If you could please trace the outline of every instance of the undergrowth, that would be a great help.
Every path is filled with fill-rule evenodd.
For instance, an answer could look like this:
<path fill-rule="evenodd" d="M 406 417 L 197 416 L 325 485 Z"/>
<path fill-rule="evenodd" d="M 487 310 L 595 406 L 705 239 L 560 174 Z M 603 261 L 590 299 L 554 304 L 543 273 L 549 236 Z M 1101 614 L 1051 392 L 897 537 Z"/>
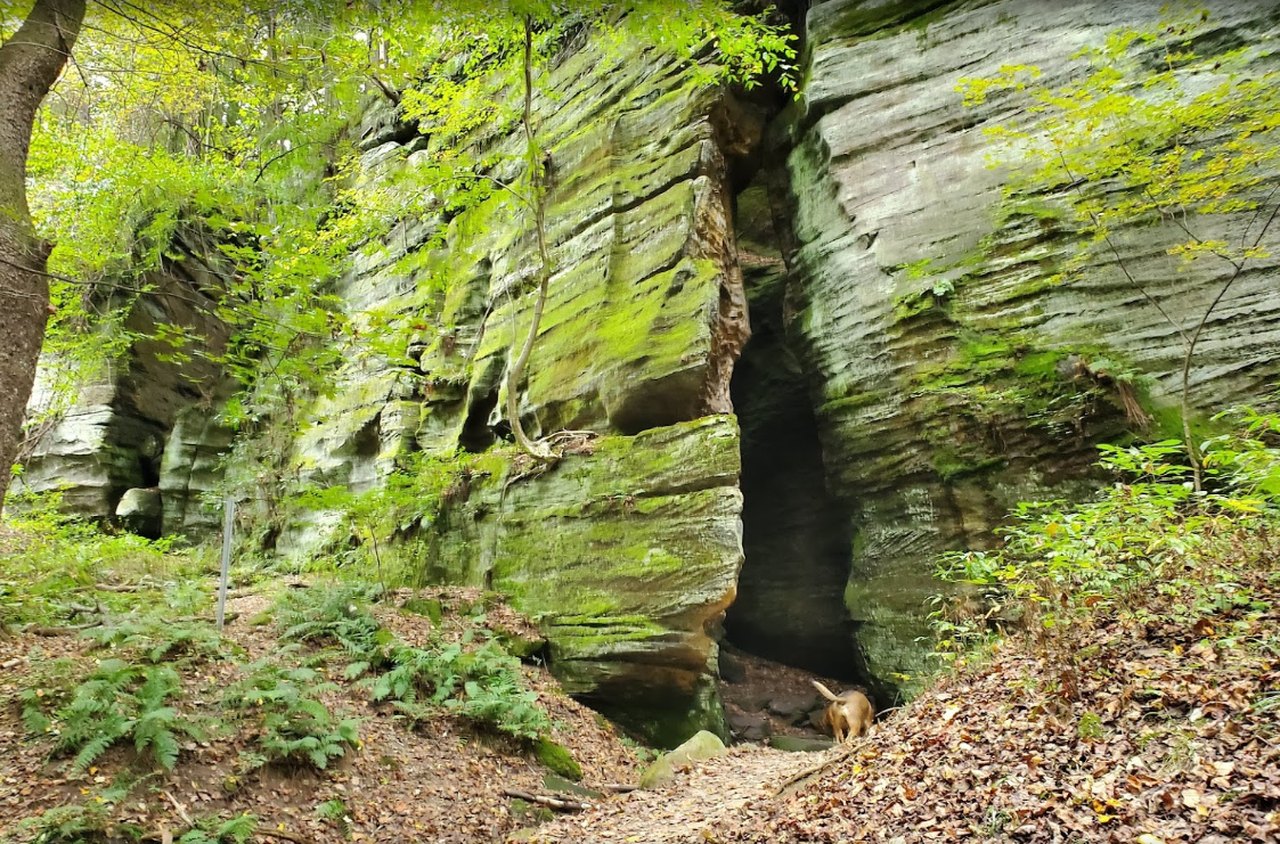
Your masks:
<path fill-rule="evenodd" d="M 180 541 L 172 537 L 152 540 L 128 533 L 113 531 L 98 524 L 65 513 L 60 493 L 49 492 L 37 494 L 11 494 L 5 501 L 5 517 L 0 529 L 0 626 L 78 622 L 110 612 L 136 611 L 143 603 L 153 604 L 173 615 L 190 615 L 206 604 L 208 592 L 198 586 L 201 576 L 215 570 L 211 558 L 201 550 L 180 548 Z M 102 584 L 133 585 L 137 592 L 118 592 L 94 588 Z"/>
<path fill-rule="evenodd" d="M 231 709 L 249 713 L 260 718 L 257 740 L 258 751 L 247 755 L 245 761 L 249 769 L 272 763 L 294 766 L 310 765 L 324 770 L 331 760 L 342 757 L 350 747 L 358 747 L 358 723 L 354 718 L 336 718 L 321 699 L 324 694 L 337 691 L 338 686 L 324 680 L 314 668 L 286 668 L 261 660 L 248 666 L 246 676 L 227 691 L 223 702 Z"/>
<path fill-rule="evenodd" d="M 1280 552 L 1276 540 L 1280 522 L 1280 416 L 1241 409 L 1229 413 L 1236 430 L 1204 443 L 1205 488 L 1197 493 L 1181 442 L 1175 439 L 1128 447 L 1102 445 L 1100 464 L 1118 479 L 1093 501 L 1077 505 L 1060 501 L 1021 503 L 1012 515 L 1012 524 L 1000 530 L 1004 545 L 994 550 L 951 553 L 941 558 L 938 575 L 962 588 L 960 600 L 935 599 L 938 607 L 932 616 L 940 658 L 950 662 L 971 660 L 1002 633 L 1020 631 L 1032 636 L 1046 654 L 1066 667 L 1064 684 L 1070 696 L 1071 668 L 1081 657 L 1057 631 L 1086 625 L 1103 612 L 1118 612 L 1141 622 L 1181 625 L 1194 630 L 1207 615 L 1236 615 L 1244 625 L 1270 608 L 1239 581 L 1241 567 L 1271 566 Z M 1169 598 L 1160 618 L 1151 617 L 1146 598 L 1154 593 Z M 1214 629 L 1213 635 L 1229 638 L 1231 629 Z"/>
<path fill-rule="evenodd" d="M 413 725 L 443 713 L 461 716 L 476 725 L 528 741 L 544 738 L 551 730 L 550 718 L 537 702 L 537 694 L 525 688 L 519 662 L 482 626 L 473 627 L 456 642 L 446 642 L 435 631 L 426 646 L 418 647 L 401 641 L 379 624 L 369 608 L 369 600 L 378 594 L 376 589 L 353 584 L 332 591 L 308 590 L 283 596 L 276 611 L 282 639 L 336 647 L 348 662 L 343 673 L 348 680 L 362 677 L 374 703 L 388 702 Z"/>
<path fill-rule="evenodd" d="M 189 713 L 180 713 L 173 704 L 180 695 L 180 680 L 177 671 L 169 665 L 136 664 L 120 659 L 101 660 L 91 674 L 72 686 L 66 673 L 52 676 L 53 682 L 29 687 L 19 692 L 23 722 L 30 733 L 52 735 L 55 754 L 73 754 L 71 768 L 74 773 L 83 772 L 114 744 L 131 743 L 138 755 L 167 770 L 175 767 L 183 738 L 204 738 L 202 720 Z"/>

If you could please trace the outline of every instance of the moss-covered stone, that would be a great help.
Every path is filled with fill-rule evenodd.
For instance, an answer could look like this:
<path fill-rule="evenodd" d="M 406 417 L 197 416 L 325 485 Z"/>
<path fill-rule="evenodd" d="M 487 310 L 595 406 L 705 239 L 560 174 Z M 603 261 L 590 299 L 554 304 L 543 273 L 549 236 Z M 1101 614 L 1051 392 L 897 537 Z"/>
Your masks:
<path fill-rule="evenodd" d="M 549 770 L 572 781 L 576 782 L 582 779 L 583 773 L 581 766 L 572 756 L 564 746 L 548 738 L 541 738 L 534 743 L 533 752 L 536 759 Z"/>
<path fill-rule="evenodd" d="M 670 781 L 677 773 L 690 767 L 696 762 L 717 757 L 727 752 L 724 742 L 715 734 L 705 731 L 699 731 L 678 747 L 655 760 L 641 775 L 638 785 L 644 789 L 652 789 Z"/>
<path fill-rule="evenodd" d="M 1111 249 L 1087 250 L 1081 270 L 1066 281 L 1062 271 L 1087 249 L 1057 189 L 1005 197 L 984 126 L 1001 122 L 1035 134 L 1037 115 L 1004 96 L 967 108 L 954 88 L 956 76 L 993 77 L 1011 53 L 1042 70 L 1039 81 L 1052 88 L 1071 77 L 1073 45 L 1101 44 L 1115 26 L 1153 27 L 1161 16 L 1157 1 L 1129 4 L 1108 20 L 1083 21 L 1067 8 L 1041 3 L 1030 16 L 1019 2 L 827 2 L 808 11 L 806 102 L 779 136 L 795 139 L 787 163 L 795 205 L 788 339 L 812 385 L 830 487 L 843 498 L 857 534 L 846 600 L 871 671 L 885 683 L 909 686 L 925 666 L 921 642 L 926 598 L 940 588 L 928 576 L 938 550 L 990 543 L 990 531 L 1017 500 L 1084 495 L 1095 480 L 1096 443 L 1180 433 L 1177 390 L 1184 346 L 1177 321 L 1206 309 L 1225 279 L 1226 267 L 1182 266 L 1166 250 L 1186 237 L 1173 221 L 1112 228 L 1111 241 L 1139 289 L 1118 269 Z M 1217 339 L 1197 351 L 1193 426 L 1231 402 L 1255 401 L 1280 372 L 1280 358 L 1258 337 L 1272 337 L 1280 323 L 1280 301 L 1262 280 L 1275 274 L 1260 267 L 1251 279 L 1241 276 L 1213 327 Z M 1258 8 L 1243 4 L 1214 10 L 1215 25 L 1242 43 L 1276 27 Z M 1224 239 L 1238 241 L 1248 214 L 1201 221 Z M 1280 178 L 1274 170 L 1262 176 L 1270 189 Z"/>
<path fill-rule="evenodd" d="M 427 580 L 488 586 L 509 596 L 514 607 L 538 620 L 549 645 L 549 666 L 567 688 L 655 741 L 688 736 L 691 727 L 723 730 L 722 715 L 712 679 L 717 648 L 710 632 L 733 599 L 741 558 L 738 434 L 733 417 L 717 416 L 626 436 L 599 437 L 589 454 L 568 454 L 548 471 L 523 479 L 494 455 L 482 459 L 488 468 L 472 482 L 468 499 L 452 507 L 424 567 Z"/>

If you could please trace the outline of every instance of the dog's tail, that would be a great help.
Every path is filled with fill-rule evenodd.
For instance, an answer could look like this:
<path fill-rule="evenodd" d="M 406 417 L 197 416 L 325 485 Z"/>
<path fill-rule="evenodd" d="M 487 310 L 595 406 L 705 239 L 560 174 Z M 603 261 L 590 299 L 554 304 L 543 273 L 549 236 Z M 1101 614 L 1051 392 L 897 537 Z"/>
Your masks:
<path fill-rule="evenodd" d="M 840 699 L 823 684 L 815 680 L 811 680 L 812 684 L 823 697 L 832 702 L 838 702 Z"/>

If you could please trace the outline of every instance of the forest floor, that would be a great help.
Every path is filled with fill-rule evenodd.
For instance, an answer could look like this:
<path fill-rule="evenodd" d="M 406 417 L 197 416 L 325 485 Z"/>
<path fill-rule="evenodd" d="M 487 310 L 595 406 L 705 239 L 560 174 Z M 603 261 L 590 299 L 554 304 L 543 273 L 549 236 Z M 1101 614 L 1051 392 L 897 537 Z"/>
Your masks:
<path fill-rule="evenodd" d="M 456 716 L 438 715 L 411 726 L 384 704 L 371 703 L 367 685 L 341 677 L 344 658 L 330 650 L 284 645 L 272 613 L 279 594 L 306 591 L 287 581 L 269 580 L 233 598 L 226 642 L 236 658 L 181 659 L 183 712 L 217 720 L 222 692 L 241 680 L 247 666 L 275 658 L 315 666 L 332 681 L 322 698 L 330 710 L 359 718 L 359 744 L 323 771 L 300 765 L 244 765 L 257 734 L 238 719 L 184 742 L 172 771 L 144 767 L 132 746 L 115 746 L 79 773 L 56 751 L 57 730 L 34 734 L 21 717 L 23 703 L 71 671 L 87 671 L 130 649 L 126 642 L 105 648 L 86 631 L 26 625 L 0 643 L 0 841 L 169 841 L 186 833 L 188 844 L 217 842 L 216 823 L 247 812 L 257 818 L 251 841 L 605 842 L 1098 841 L 1150 844 L 1280 840 L 1280 566 L 1270 550 L 1229 571 L 1188 572 L 1180 587 L 1128 595 L 1090 617 L 1035 637 L 1012 635 L 946 676 L 908 706 L 884 715 L 868 736 L 838 748 L 796 754 L 749 742 L 682 770 L 654 790 L 614 794 L 615 786 L 633 784 L 651 753 L 623 739 L 606 721 L 563 695 L 543 667 L 525 664 L 521 678 L 553 720 L 553 737 L 583 768 L 577 785 L 551 774 L 526 745 Z M 475 590 L 441 589 L 414 594 L 440 608 L 434 619 L 405 607 L 409 593 L 392 595 L 375 605 L 381 627 L 407 643 L 441 640 L 467 646 L 478 626 L 532 636 L 525 620 Z M 807 735 L 805 674 L 737 656 L 739 681 L 724 688 L 731 712 L 773 734 Z M 95 600 L 120 605 L 134 596 L 107 590 Z M 512 792 L 563 801 L 557 812 Z M 91 594 L 77 593 L 63 601 L 95 603 Z M 147 580 L 120 588 L 153 589 Z"/>
<path fill-rule="evenodd" d="M 541 826 L 529 842 L 931 842 L 936 841 L 1133 842 L 1153 844 L 1280 841 L 1280 567 L 1271 553 L 1234 570 L 1189 573 L 1184 588 L 1130 595 L 1114 609 L 1038 638 L 1010 637 L 992 649 L 983 661 L 945 677 L 912 703 L 880 720 L 867 737 L 819 754 L 789 754 L 761 748 L 737 749 L 682 772 L 661 790 L 618 796 L 597 808 Z"/>
<path fill-rule="evenodd" d="M 512 790 L 541 796 L 555 789 L 595 788 L 632 781 L 644 749 L 624 740 L 606 720 L 565 696 L 543 667 L 523 665 L 523 682 L 552 720 L 551 736 L 583 768 L 580 785 L 558 778 L 537 760 L 527 744 L 444 712 L 411 726 L 388 705 L 372 703 L 368 687 L 342 677 L 343 654 L 285 644 L 270 616 L 276 596 L 300 584 L 272 580 L 228 601 L 226 637 L 212 658 L 191 659 L 200 642 L 192 639 L 155 662 L 177 666 L 181 674 L 180 716 L 205 723 L 205 736 L 183 740 L 176 766 L 168 772 L 146 763 L 128 743 L 113 746 L 81 771 L 73 770 L 69 753 L 57 753 L 58 732 L 70 729 L 68 720 L 37 734 L 22 720 L 23 694 L 48 695 L 68 677 L 82 678 L 112 658 L 150 659 L 136 644 L 104 645 L 90 636 L 115 622 L 79 630 L 33 625 L 0 640 L 0 841 L 169 841 L 189 833 L 183 841 L 214 844 L 219 823 L 247 813 L 257 820 L 251 840 L 282 842 L 399 841 L 467 842 L 500 841 L 510 831 L 550 815 L 543 807 L 509 796 Z M 250 763 L 262 726 L 228 710 L 223 694 L 263 660 L 313 666 L 327 683 L 317 696 L 332 714 L 357 719 L 359 743 L 322 770 L 302 763 Z M 528 622 L 474 589 L 417 590 L 413 596 L 442 609 L 438 620 L 399 608 L 401 594 L 377 603 L 376 615 L 385 629 L 407 643 L 420 645 L 434 634 L 464 647 L 476 637 L 478 617 L 488 629 L 519 632 Z M 161 587 L 141 586 L 138 601 L 157 600 Z M 209 620 L 182 619 L 173 628 L 190 629 Z M 94 603 L 92 588 L 76 595 L 81 602 Z M 125 584 L 104 583 L 108 590 L 135 588 Z M 103 592 L 119 603 L 121 592 Z"/>

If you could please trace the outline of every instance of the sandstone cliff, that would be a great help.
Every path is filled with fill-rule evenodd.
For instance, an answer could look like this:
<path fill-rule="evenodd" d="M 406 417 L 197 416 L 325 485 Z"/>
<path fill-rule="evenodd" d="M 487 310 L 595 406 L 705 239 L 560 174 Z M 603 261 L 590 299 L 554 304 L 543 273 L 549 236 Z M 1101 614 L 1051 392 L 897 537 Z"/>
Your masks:
<path fill-rule="evenodd" d="M 791 105 L 700 85 L 684 68 L 640 50 L 606 51 L 581 40 L 558 63 L 534 101 L 553 173 L 548 217 L 555 268 L 549 302 L 518 403 L 532 434 L 573 430 L 578 447 L 542 474 L 501 458 L 429 521 L 432 540 L 416 563 L 427 579 L 497 588 L 545 625 L 552 667 L 572 691 L 649 735 L 672 743 L 700 726 L 724 730 L 714 686 L 720 637 L 798 665 L 868 683 L 884 705 L 927 670 L 926 619 L 933 558 L 940 550 L 982 543 L 1016 500 L 1088 494 L 1096 442 L 1157 433 L 1172 423 L 1181 347 L 1176 330 L 1101 256 L 1072 284 L 1052 283 L 1058 265 L 1082 246 L 1054 194 L 1002 200 L 1002 171 L 987 167 L 985 125 L 1034 119 L 1010 96 L 966 109 L 954 87 L 961 76 L 991 75 L 1011 59 L 1042 66 L 1047 84 L 1070 73 L 1070 54 L 1118 25 L 1158 20 L 1160 3 L 1062 5 L 1054 2 L 827 2 L 806 11 L 803 91 Z M 504 372 L 529 316 L 535 251 L 529 214 L 502 193 L 456 218 L 404 219 L 379 247 L 356 256 L 338 291 L 355 320 L 375 306 L 383 319 L 422 316 L 425 327 L 396 356 L 352 353 L 331 395 L 300 407 L 305 423 L 285 456 L 299 480 L 372 488 L 408 453 L 478 453 L 503 442 Z M 98 390 L 45 439 L 27 473 L 35 487 L 70 479 L 72 499 L 87 512 L 110 517 L 127 488 L 158 487 L 165 528 L 205 538 L 213 516 L 196 494 L 217 484 L 216 459 L 231 441 L 205 404 L 141 349 L 132 367 Z M 1280 371 L 1280 308 L 1274 261 L 1256 263 L 1216 313 L 1193 371 L 1198 412 L 1262 398 Z M 1222 281 L 1215 267 L 1182 272 L 1164 251 L 1177 233 L 1152 224 L 1118 233 L 1125 260 L 1155 298 L 1181 313 L 1202 312 Z M 438 152 L 436 141 L 374 109 L 364 123 L 364 178 L 382 180 Z M 1280 19 L 1266 2 L 1218 3 L 1202 50 L 1265 42 L 1280 32 Z M 277 551 L 302 555 L 332 542 L 327 513 L 309 511 L 275 527 Z M 1229 217 L 1212 224 L 1233 235 L 1245 221 Z M 516 135 L 489 141 L 516 151 Z"/>

